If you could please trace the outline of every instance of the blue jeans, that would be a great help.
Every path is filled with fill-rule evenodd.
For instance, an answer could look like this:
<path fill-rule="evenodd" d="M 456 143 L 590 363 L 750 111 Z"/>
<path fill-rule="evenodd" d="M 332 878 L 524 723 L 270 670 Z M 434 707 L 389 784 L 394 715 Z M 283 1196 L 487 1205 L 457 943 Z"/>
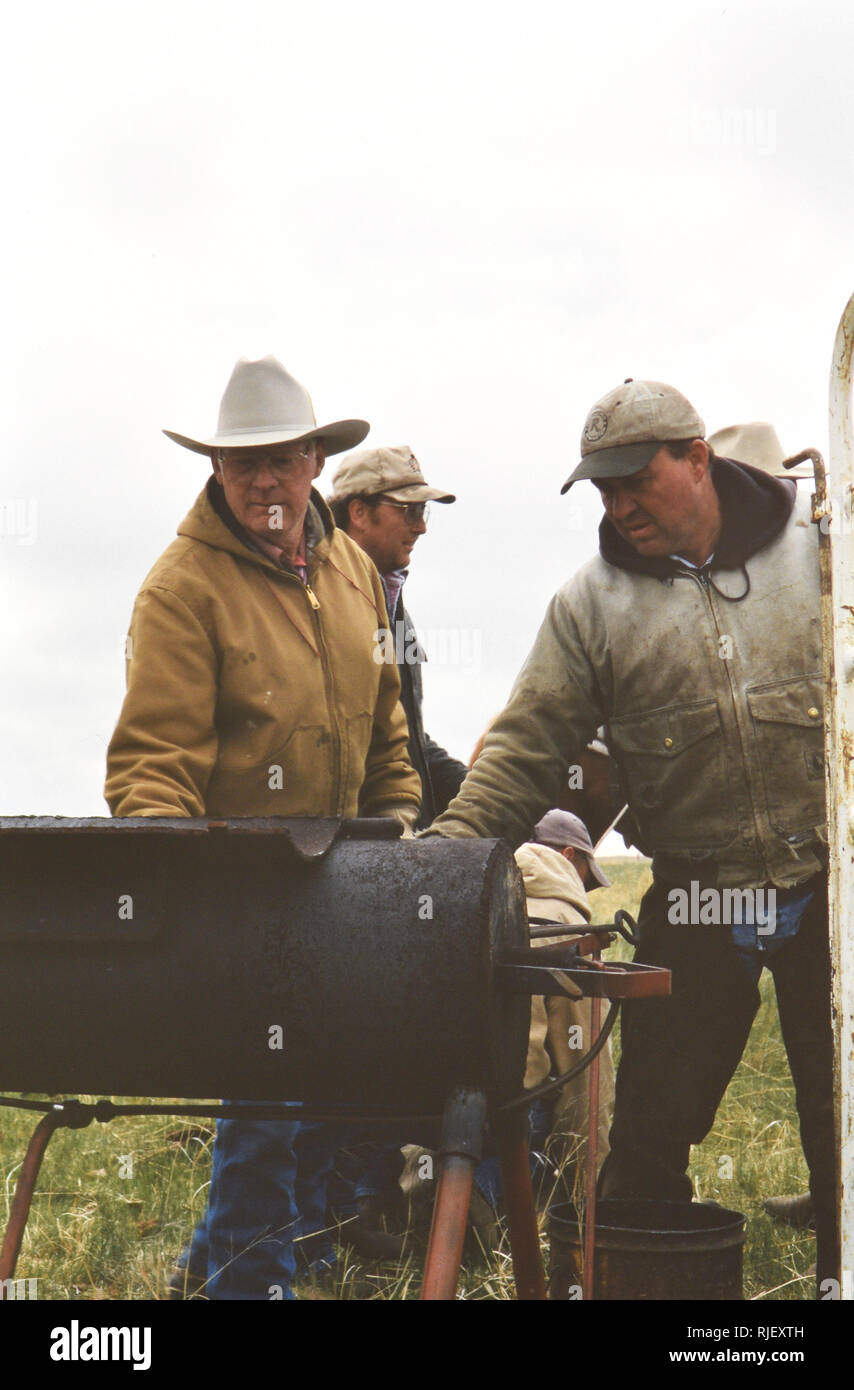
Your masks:
<path fill-rule="evenodd" d="M 798 932 L 805 912 L 813 898 L 815 890 L 808 887 L 788 890 L 776 890 L 773 916 L 767 909 L 763 917 L 757 915 L 756 924 L 739 924 L 731 926 L 731 937 L 739 960 L 755 984 L 759 979 L 763 968 Z"/>
<path fill-rule="evenodd" d="M 189 1268 L 191 1275 L 207 1281 L 202 1293 L 214 1300 L 291 1300 L 297 1258 L 296 1241 L 304 1264 L 312 1271 L 336 1262 L 335 1250 L 325 1224 L 327 1182 L 337 1147 L 347 1138 L 348 1126 L 313 1121 L 220 1119 L 217 1124 L 208 1207 L 178 1265 Z"/>
<path fill-rule="evenodd" d="M 541 1097 L 531 1102 L 528 1110 L 529 1124 L 529 1140 L 531 1173 L 535 1191 L 548 1166 L 548 1161 L 542 1151 L 551 1128 L 551 1113 L 554 1097 Z M 492 1135 L 486 1132 L 483 1156 L 475 1170 L 474 1181 L 479 1190 L 494 1209 L 499 1212 L 503 1197 L 500 1163 Z"/>
<path fill-rule="evenodd" d="M 330 1193 L 338 1216 L 350 1216 L 356 1211 L 358 1199 L 367 1196 L 387 1197 L 396 1191 L 403 1166 L 401 1147 L 408 1143 L 420 1143 L 435 1148 L 438 1142 L 438 1131 L 424 1135 L 422 1126 L 413 1125 L 407 1128 L 402 1127 L 394 1137 L 386 1138 L 365 1126 L 364 1131 L 370 1138 L 354 1134 L 356 1140 L 338 1153 Z M 542 1151 L 551 1129 L 552 1098 L 538 1098 L 529 1105 L 529 1136 L 531 1173 L 536 1186 L 550 1165 Z M 488 1130 L 484 1137 L 483 1156 L 475 1169 L 474 1182 L 495 1210 L 500 1209 L 502 1198 L 500 1163 L 494 1142 Z"/>

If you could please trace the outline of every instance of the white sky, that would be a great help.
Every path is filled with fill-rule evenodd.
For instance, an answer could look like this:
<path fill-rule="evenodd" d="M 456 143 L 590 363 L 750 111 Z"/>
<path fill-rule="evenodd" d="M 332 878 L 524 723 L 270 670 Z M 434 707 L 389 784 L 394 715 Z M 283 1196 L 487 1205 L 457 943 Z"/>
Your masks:
<path fill-rule="evenodd" d="M 827 443 L 827 381 L 834 330 L 854 282 L 853 8 L 846 1 L 811 5 L 776 0 L 584 5 L 561 0 L 435 0 L 423 7 L 380 1 L 75 0 L 12 5 L 0 7 L 2 155 L 2 566 L 5 584 L 0 632 L 7 673 L 0 696 L 0 814 L 103 815 L 104 752 L 123 698 L 123 638 L 138 585 L 205 483 L 206 461 L 168 442 L 160 428 L 212 434 L 221 394 L 236 358 L 274 353 L 311 391 L 320 422 L 353 415 L 371 420 L 370 444 L 411 444 L 429 479 L 457 493 L 457 505 L 436 509 L 415 553 L 406 599 L 434 659 L 461 649 L 466 661 L 433 660 L 426 670 L 426 725 L 436 739 L 462 758 L 505 698 L 553 590 L 594 552 L 598 502 L 589 483 L 560 498 L 589 406 L 626 376 L 669 380 L 692 398 L 710 430 L 745 419 L 771 419 L 788 451 Z"/>

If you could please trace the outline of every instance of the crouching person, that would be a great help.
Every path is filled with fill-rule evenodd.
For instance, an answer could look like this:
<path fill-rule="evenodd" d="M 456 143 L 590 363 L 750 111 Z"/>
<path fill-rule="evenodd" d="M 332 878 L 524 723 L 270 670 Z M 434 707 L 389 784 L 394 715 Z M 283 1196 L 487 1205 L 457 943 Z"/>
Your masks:
<path fill-rule="evenodd" d="M 536 825 L 532 840 L 519 847 L 515 856 L 524 880 L 529 917 L 543 917 L 573 925 L 585 926 L 592 919 L 588 893 L 610 884 L 594 855 L 593 846 L 584 823 L 571 813 L 553 809 Z M 564 996 L 533 998 L 525 1087 L 534 1088 L 550 1076 L 559 1076 L 572 1068 L 592 1047 L 591 999 L 572 1000 Z M 589 1071 L 585 1070 L 563 1086 L 556 1096 L 543 1101 L 548 1107 L 547 1151 L 553 1168 L 560 1172 L 562 1186 L 570 1196 L 585 1152 L 589 1123 Z M 597 1135 L 597 1159 L 600 1164 L 607 1154 L 614 1095 L 614 1071 L 609 1041 L 599 1055 L 599 1097 Z M 554 938 L 554 944 L 561 944 L 566 938 Z"/>
<path fill-rule="evenodd" d="M 584 823 L 571 813 L 554 808 L 536 824 L 531 838 L 517 849 L 515 857 L 523 876 L 528 915 L 582 927 L 592 920 L 588 892 L 610 884 L 594 855 L 593 846 Z M 589 1109 L 589 1072 L 585 1070 L 562 1087 L 557 1095 L 535 1099 L 531 1104 L 530 1127 L 533 1177 L 544 1205 L 558 1192 L 571 1197 L 586 1149 Z M 565 1074 L 591 1047 L 591 999 L 573 1000 L 562 997 L 533 997 L 525 1085 L 530 1091 L 553 1076 Z M 600 1053 L 599 1107 L 597 1154 L 599 1163 L 607 1155 L 614 1091 L 614 1073 L 609 1042 Z M 499 1205 L 501 1191 L 499 1163 L 496 1154 L 488 1153 L 474 1175 L 478 1189 L 494 1209 Z M 539 939 L 538 945 L 565 943 L 565 937 Z"/>
<path fill-rule="evenodd" d="M 420 782 L 407 756 L 407 729 L 396 666 L 374 662 L 375 632 L 386 623 L 385 597 L 376 570 L 361 550 L 336 527 L 324 499 L 312 488 L 328 455 L 357 445 L 369 430 L 364 420 L 344 420 L 318 428 L 309 395 L 274 358 L 237 363 L 223 397 L 216 435 L 204 441 L 166 431 L 175 442 L 210 459 L 214 470 L 172 542 L 148 575 L 136 599 L 127 650 L 127 694 L 108 752 L 106 798 L 114 816 L 202 817 L 303 816 L 318 817 L 393 816 L 414 825 L 420 802 Z M 290 1298 L 300 1214 L 294 1193 L 325 1208 L 325 1182 L 336 1144 L 322 1157 L 310 1142 L 310 1171 L 301 1182 L 300 1127 L 296 1123 L 227 1119 L 218 1124 L 208 1211 L 184 1260 L 185 1292 L 195 1285 L 213 1299 Z"/>

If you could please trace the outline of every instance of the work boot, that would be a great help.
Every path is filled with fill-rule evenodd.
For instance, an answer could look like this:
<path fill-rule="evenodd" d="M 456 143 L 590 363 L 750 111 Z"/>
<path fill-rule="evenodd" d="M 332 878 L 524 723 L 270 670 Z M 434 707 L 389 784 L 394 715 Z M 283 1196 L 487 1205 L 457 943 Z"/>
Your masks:
<path fill-rule="evenodd" d="M 799 1195 L 790 1195 L 766 1199 L 762 1204 L 763 1208 L 773 1219 L 800 1229 L 815 1229 L 815 1214 L 811 1194 L 809 1192 Z"/>
<path fill-rule="evenodd" d="M 376 1195 L 361 1197 L 356 1204 L 356 1217 L 341 1224 L 341 1240 L 350 1245 L 364 1258 L 371 1260 L 390 1260 L 399 1261 L 403 1255 L 405 1235 L 389 1233 L 382 1228 L 382 1203 Z"/>

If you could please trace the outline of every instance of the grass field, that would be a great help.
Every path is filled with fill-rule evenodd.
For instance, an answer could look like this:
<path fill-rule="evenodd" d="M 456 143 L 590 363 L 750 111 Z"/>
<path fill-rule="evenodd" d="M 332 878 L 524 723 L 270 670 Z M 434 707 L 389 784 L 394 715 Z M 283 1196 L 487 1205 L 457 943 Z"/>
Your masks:
<path fill-rule="evenodd" d="M 173 1261 L 206 1203 L 213 1126 L 194 1126 L 176 1119 L 128 1118 L 78 1131 L 59 1131 L 52 1140 L 43 1164 L 16 1277 L 37 1280 L 41 1300 L 159 1299 Z M 712 1198 L 749 1216 L 744 1285 L 746 1299 L 805 1299 L 813 1297 L 813 1282 L 806 1273 L 815 1256 L 813 1236 L 775 1225 L 760 1210 L 764 1196 L 806 1190 L 806 1169 L 800 1147 L 793 1095 L 768 972 L 762 980 L 762 1005 L 745 1055 L 725 1098 L 712 1133 L 694 1153 L 691 1170 L 697 1197 Z M 367 1265 L 343 1249 L 338 1284 L 331 1291 L 300 1285 L 296 1296 L 307 1299 L 380 1300 L 418 1297 L 425 1242 L 424 1221 L 416 1225 L 401 1264 Z M 506 1235 L 485 1252 L 470 1236 L 458 1294 L 468 1299 L 509 1299 L 514 1296 Z M 595 893 L 595 921 L 607 921 L 618 906 L 634 912 L 650 876 L 644 860 L 606 860 L 613 887 Z M 22 1111 L 0 1110 L 0 1160 L 4 1183 L 2 1214 L 5 1223 L 20 1163 L 37 1116 Z"/>

